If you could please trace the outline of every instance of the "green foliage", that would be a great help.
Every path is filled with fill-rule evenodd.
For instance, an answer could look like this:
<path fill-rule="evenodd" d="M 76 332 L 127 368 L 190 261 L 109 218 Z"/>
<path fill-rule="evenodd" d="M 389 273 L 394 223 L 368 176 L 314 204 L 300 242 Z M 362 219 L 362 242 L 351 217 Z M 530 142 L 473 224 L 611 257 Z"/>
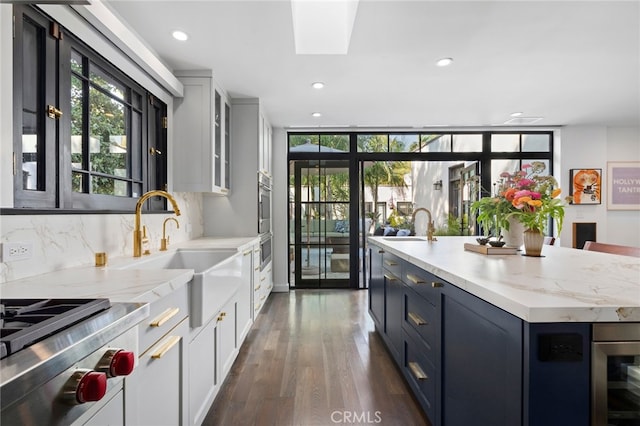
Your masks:
<path fill-rule="evenodd" d="M 82 136 L 83 144 L 82 152 L 71 152 L 71 158 L 74 168 L 109 175 L 116 177 L 124 173 L 129 178 L 130 170 L 127 165 L 127 154 L 128 146 L 119 145 L 111 139 L 113 135 L 126 143 L 127 128 L 126 123 L 126 106 L 115 95 L 121 94 L 120 88 L 97 74 L 91 74 L 91 87 L 87 90 L 82 81 L 76 77 L 71 78 L 71 135 Z M 116 195 L 114 178 L 103 177 L 93 178 L 91 184 L 91 193 Z M 72 187 L 74 192 L 84 192 L 82 181 L 82 174 L 75 172 L 72 176 Z M 81 71 L 81 65 L 72 60 L 72 66 L 74 70 Z M 84 110 L 86 106 L 89 122 L 87 127 L 84 121 Z M 94 147 L 94 139 L 98 142 L 99 152 L 90 152 Z M 104 92 L 96 87 L 102 87 L 113 95 Z"/>
<path fill-rule="evenodd" d="M 446 226 L 441 228 L 437 228 L 434 234 L 438 236 L 452 236 L 469 235 L 468 220 L 468 216 L 464 215 L 462 219 L 462 224 L 460 223 L 460 219 L 456 217 L 452 214 L 449 214 L 447 220 Z M 463 233 L 461 229 L 461 224 L 464 231 Z"/>

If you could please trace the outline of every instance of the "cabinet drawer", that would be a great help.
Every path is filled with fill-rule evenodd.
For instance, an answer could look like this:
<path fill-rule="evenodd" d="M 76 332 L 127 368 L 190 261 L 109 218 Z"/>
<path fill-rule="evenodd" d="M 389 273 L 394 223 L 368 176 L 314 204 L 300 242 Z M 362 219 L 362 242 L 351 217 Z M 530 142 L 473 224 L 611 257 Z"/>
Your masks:
<path fill-rule="evenodd" d="M 404 374 L 418 399 L 430 420 L 435 423 L 436 405 L 436 371 L 434 366 L 424 355 L 422 351 L 424 345 L 417 342 L 405 332 L 404 334 L 404 362 L 402 368 Z"/>
<path fill-rule="evenodd" d="M 383 268 L 387 271 L 398 277 L 402 277 L 402 266 L 404 261 L 398 257 L 392 254 L 385 251 L 383 255 Z"/>
<path fill-rule="evenodd" d="M 146 351 L 182 320 L 188 316 L 188 300 L 187 285 L 158 300 L 151 303 L 149 317 L 139 324 L 139 332 L 140 352 L 143 353 Z"/>
<path fill-rule="evenodd" d="M 403 315 L 403 327 L 412 332 L 413 335 L 424 341 L 427 350 L 426 355 L 431 360 L 435 360 L 435 356 L 434 351 L 436 346 L 437 328 L 439 326 L 437 309 L 425 299 L 410 289 L 405 288 L 404 292 Z"/>
<path fill-rule="evenodd" d="M 407 263 L 404 270 L 403 281 L 405 283 L 419 294 L 427 299 L 432 304 L 436 306 L 439 304 L 440 290 L 444 283 L 444 281 L 416 266 Z"/>

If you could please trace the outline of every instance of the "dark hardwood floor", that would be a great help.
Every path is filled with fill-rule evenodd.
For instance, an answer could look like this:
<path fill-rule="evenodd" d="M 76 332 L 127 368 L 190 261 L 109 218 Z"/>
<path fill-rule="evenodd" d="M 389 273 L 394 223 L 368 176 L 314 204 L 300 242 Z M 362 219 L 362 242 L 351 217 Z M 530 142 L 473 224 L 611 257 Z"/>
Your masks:
<path fill-rule="evenodd" d="M 233 366 L 205 420 L 203 425 L 304 425 L 371 424 L 398 426 L 429 425 L 418 404 L 413 398 L 405 381 L 382 342 L 367 311 L 367 292 L 342 290 L 300 290 L 287 293 L 272 293 L 246 339 Z"/>

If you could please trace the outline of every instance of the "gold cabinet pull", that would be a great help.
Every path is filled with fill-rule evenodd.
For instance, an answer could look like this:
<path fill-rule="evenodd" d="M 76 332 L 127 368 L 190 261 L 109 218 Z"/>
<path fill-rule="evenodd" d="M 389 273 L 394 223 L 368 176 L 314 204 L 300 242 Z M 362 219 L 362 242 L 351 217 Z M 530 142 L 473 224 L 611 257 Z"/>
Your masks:
<path fill-rule="evenodd" d="M 398 280 L 395 276 L 387 274 L 384 274 L 384 276 L 387 280 L 392 281 L 396 281 Z"/>
<path fill-rule="evenodd" d="M 260 299 L 260 301 L 264 301 L 266 298 L 266 296 L 262 296 Z"/>
<path fill-rule="evenodd" d="M 247 250 L 243 252 L 243 256 L 247 256 L 251 254 L 252 252 L 251 250 Z"/>
<path fill-rule="evenodd" d="M 261 282 L 266 280 L 266 276 L 262 276 L 264 277 L 261 277 L 260 282 L 261 280 Z"/>
<path fill-rule="evenodd" d="M 432 288 L 436 288 L 443 287 L 443 284 L 439 282 L 432 282 L 431 284 Z"/>
<path fill-rule="evenodd" d="M 411 320 L 418 326 L 427 325 L 427 322 L 418 315 L 412 312 L 409 312 L 408 315 Z"/>
<path fill-rule="evenodd" d="M 153 156 L 157 154 L 158 155 L 162 155 L 162 152 L 154 147 L 150 147 L 149 150 L 149 154 Z"/>
<path fill-rule="evenodd" d="M 261 285 L 259 285 L 255 287 L 254 291 L 258 291 L 261 287 Z"/>
<path fill-rule="evenodd" d="M 397 264 L 396 262 L 388 260 L 385 260 L 384 263 L 389 266 L 396 266 Z"/>
<path fill-rule="evenodd" d="M 254 269 L 255 271 L 259 271 L 260 270 L 260 266 L 256 266 Z"/>
<path fill-rule="evenodd" d="M 182 339 L 181 338 L 180 336 L 170 336 L 166 341 L 156 352 L 151 355 L 151 358 L 155 359 L 159 359 L 163 356 Z"/>
<path fill-rule="evenodd" d="M 255 249 L 254 252 L 254 253 L 258 253 L 261 251 L 259 249 Z"/>
<path fill-rule="evenodd" d="M 180 309 L 176 307 L 177 308 L 169 308 L 163 312 L 150 323 L 151 328 L 152 327 L 160 327 L 170 319 L 176 315 L 180 310 Z"/>
<path fill-rule="evenodd" d="M 272 267 L 268 268 L 267 273 L 271 273 L 272 272 L 272 268 L 270 268 Z"/>
<path fill-rule="evenodd" d="M 415 284 L 423 284 L 427 282 L 423 279 L 415 275 L 411 274 L 407 274 L 406 276 L 408 280 Z"/>
<path fill-rule="evenodd" d="M 421 381 L 429 379 L 428 378 L 428 377 L 421 368 L 417 362 L 409 362 L 408 365 L 413 374 L 417 380 Z"/>

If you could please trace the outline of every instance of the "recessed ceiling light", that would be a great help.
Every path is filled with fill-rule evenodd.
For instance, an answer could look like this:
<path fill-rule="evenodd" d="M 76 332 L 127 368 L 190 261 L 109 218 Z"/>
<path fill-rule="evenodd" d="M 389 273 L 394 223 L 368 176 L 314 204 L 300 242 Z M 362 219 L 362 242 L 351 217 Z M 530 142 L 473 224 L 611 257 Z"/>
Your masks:
<path fill-rule="evenodd" d="M 439 59 L 436 63 L 436 65 L 440 67 L 444 67 L 450 65 L 453 61 L 453 59 L 451 58 L 441 58 L 443 59 Z"/>
<path fill-rule="evenodd" d="M 323 115 L 319 112 L 313 112 L 311 115 L 314 117 L 320 117 Z"/>
<path fill-rule="evenodd" d="M 172 37 L 173 35 L 174 39 L 181 41 L 185 41 L 188 39 L 188 35 L 184 32 L 179 30 L 176 30 L 172 32 Z"/>
<path fill-rule="evenodd" d="M 312 82 L 312 87 L 315 89 L 321 89 L 326 85 L 322 82 L 314 82 L 313 84 Z"/>
<path fill-rule="evenodd" d="M 514 112 L 509 115 L 512 117 L 519 117 L 523 115 L 523 112 Z"/>

